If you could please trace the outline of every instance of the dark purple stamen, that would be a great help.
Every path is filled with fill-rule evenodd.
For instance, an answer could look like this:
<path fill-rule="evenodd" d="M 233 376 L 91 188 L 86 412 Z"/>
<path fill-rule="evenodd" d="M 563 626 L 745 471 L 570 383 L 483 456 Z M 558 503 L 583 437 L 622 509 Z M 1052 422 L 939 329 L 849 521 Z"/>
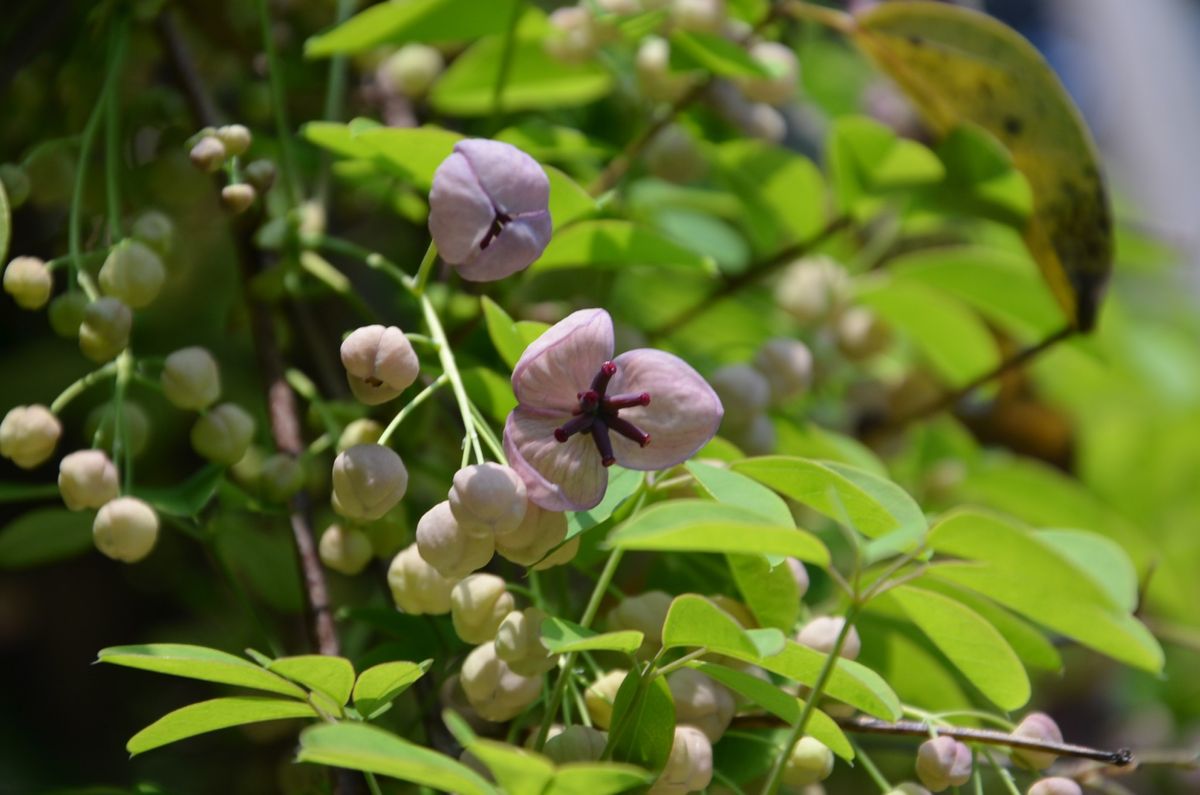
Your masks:
<path fill-rule="evenodd" d="M 490 243 L 500 235 L 505 224 L 511 222 L 512 218 L 503 212 L 497 211 L 488 230 L 480 243 L 480 250 L 486 250 Z"/>
<path fill-rule="evenodd" d="M 605 467 L 611 466 L 615 461 L 610 435 L 611 430 L 644 447 L 650 443 L 650 436 L 627 420 L 617 416 L 621 409 L 650 405 L 650 393 L 625 393 L 610 397 L 605 394 L 610 381 L 617 371 L 617 367 L 612 361 L 605 361 L 601 366 L 588 390 L 577 393 L 579 404 L 573 411 L 573 417 L 554 431 L 554 437 L 560 443 L 565 442 L 572 436 L 586 431 L 590 433 Z"/>

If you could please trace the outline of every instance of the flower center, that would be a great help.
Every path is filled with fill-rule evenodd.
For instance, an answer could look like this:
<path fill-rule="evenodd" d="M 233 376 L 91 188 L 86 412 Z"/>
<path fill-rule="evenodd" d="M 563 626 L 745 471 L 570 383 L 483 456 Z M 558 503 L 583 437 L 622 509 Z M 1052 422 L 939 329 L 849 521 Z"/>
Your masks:
<path fill-rule="evenodd" d="M 606 468 L 616 462 L 609 432 L 614 431 L 645 448 L 650 442 L 650 436 L 625 419 L 617 415 L 621 409 L 650 404 L 650 395 L 646 392 L 607 396 L 606 391 L 610 381 L 617 371 L 617 366 L 610 360 L 602 364 L 589 389 L 577 394 L 579 405 L 573 412 L 573 418 L 554 431 L 554 438 L 562 444 L 577 433 L 589 432 L 601 457 L 602 463 Z"/>
<path fill-rule="evenodd" d="M 486 250 L 493 240 L 499 236 L 503 229 L 504 225 L 512 221 L 510 216 L 496 209 L 493 220 L 488 230 L 480 243 L 480 250 Z"/>

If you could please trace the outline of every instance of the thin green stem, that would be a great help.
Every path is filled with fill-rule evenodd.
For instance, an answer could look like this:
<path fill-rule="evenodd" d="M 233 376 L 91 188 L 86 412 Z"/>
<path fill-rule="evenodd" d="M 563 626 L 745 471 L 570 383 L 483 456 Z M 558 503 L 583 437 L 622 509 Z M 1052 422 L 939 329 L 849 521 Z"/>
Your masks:
<path fill-rule="evenodd" d="M 127 347 L 117 358 L 116 380 L 113 399 L 114 417 L 113 459 L 121 469 L 123 484 L 122 493 L 127 494 L 133 489 L 133 462 L 132 447 L 129 443 L 128 426 L 124 405 L 129 384 L 134 372 L 134 362 L 132 352 Z"/>
<path fill-rule="evenodd" d="M 374 774 L 369 771 L 364 771 L 364 775 L 366 779 L 371 795 L 382 795 L 382 791 L 378 782 Z"/>
<path fill-rule="evenodd" d="M 95 384 L 115 376 L 117 371 L 117 364 L 114 360 L 83 376 L 65 388 L 52 402 L 49 407 L 50 411 L 57 416 L 73 400 Z"/>
<path fill-rule="evenodd" d="M 414 281 L 400 266 L 384 257 L 380 254 L 350 241 L 335 237 L 323 235 L 315 238 L 302 241 L 307 245 L 320 248 L 331 252 L 358 259 L 372 269 L 381 271 L 406 289 L 413 290 Z"/>
<path fill-rule="evenodd" d="M 120 131 L 120 122 L 118 107 L 118 92 L 115 87 L 105 89 L 106 146 L 105 165 L 109 240 L 114 244 L 121 239 L 121 200 L 119 175 L 120 153 L 119 137 Z M 119 73 L 123 59 L 124 49 L 122 36 L 121 42 L 112 57 L 109 69 L 111 74 Z"/>
<path fill-rule="evenodd" d="M 855 752 L 855 757 L 856 761 L 860 762 L 869 776 L 879 788 L 881 792 L 886 793 L 891 792 L 893 788 L 891 784 L 881 772 L 871 759 L 864 751 L 859 743 L 852 741 Z"/>
<path fill-rule="evenodd" d="M 471 409 L 477 428 L 485 444 L 499 463 L 507 465 L 508 461 L 502 445 L 498 438 L 488 424 L 479 408 L 472 401 Z"/>
<path fill-rule="evenodd" d="M 431 241 L 429 246 L 419 267 L 413 284 L 410 288 L 414 294 L 419 297 L 424 295 L 425 289 L 438 255 L 436 244 Z"/>
<path fill-rule="evenodd" d="M 659 668 L 654 673 L 652 677 L 665 676 L 681 668 L 686 666 L 691 662 L 709 653 L 709 649 L 701 647 Z"/>
<path fill-rule="evenodd" d="M 443 373 L 408 402 L 394 417 L 382 433 L 377 443 L 381 445 L 387 445 L 390 439 L 403 421 L 418 407 L 427 400 L 439 389 L 450 380 L 447 375 Z"/>
<path fill-rule="evenodd" d="M 483 455 L 478 435 L 471 411 L 471 404 L 457 366 L 456 360 L 437 313 L 428 297 L 421 293 L 415 286 L 413 291 L 419 298 L 423 314 L 431 336 L 438 345 L 438 357 L 443 369 L 444 376 L 449 379 L 459 410 L 464 427 L 467 446 L 473 449 L 478 460 L 483 461 Z M 435 250 L 431 243 L 430 250 Z"/>
<path fill-rule="evenodd" d="M 266 58 L 276 132 L 282 152 L 280 174 L 285 192 L 291 206 L 299 205 L 302 194 L 297 171 L 290 126 L 286 112 L 286 96 L 281 62 L 275 44 L 267 0 L 257 0 L 257 5 L 264 50 Z"/>
<path fill-rule="evenodd" d="M 493 86 L 492 101 L 492 111 L 493 123 L 498 125 L 500 119 L 503 114 L 502 102 L 504 89 L 511 71 L 512 62 L 515 51 L 516 35 L 516 30 L 525 5 L 524 0 L 517 0 L 513 4 L 511 13 L 505 33 L 496 80 Z"/>
<path fill-rule="evenodd" d="M 1000 778 L 1006 789 L 1012 795 L 1021 795 L 1020 791 L 1010 772 L 998 762 L 991 750 L 983 748 L 979 751 L 985 756 Z"/>
<path fill-rule="evenodd" d="M 322 119 L 329 122 L 337 122 L 341 119 L 346 89 L 348 69 L 348 58 L 344 55 L 336 55 L 330 59 L 325 100 Z M 321 163 L 316 192 L 318 202 L 323 206 L 327 205 L 331 186 L 330 171 L 331 156 L 329 152 L 322 152 Z M 335 15 L 335 24 L 339 25 L 351 16 L 357 4 L 356 0 L 338 0 Z"/>

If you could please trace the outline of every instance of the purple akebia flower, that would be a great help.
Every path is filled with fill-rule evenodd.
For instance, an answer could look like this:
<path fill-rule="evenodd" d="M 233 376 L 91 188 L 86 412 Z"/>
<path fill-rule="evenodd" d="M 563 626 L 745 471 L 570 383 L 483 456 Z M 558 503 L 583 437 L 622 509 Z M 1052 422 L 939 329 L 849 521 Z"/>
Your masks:
<path fill-rule="evenodd" d="M 472 281 L 494 281 L 525 269 L 539 257 L 550 240 L 552 224 L 548 208 L 549 181 L 542 167 L 530 156 L 510 144 L 484 139 L 465 139 L 455 144 L 454 150 L 435 171 L 430 196 L 429 230 L 442 258 L 456 269 L 463 278 Z"/>
<path fill-rule="evenodd" d="M 615 463 L 636 470 L 662 470 L 686 461 L 715 435 L 723 415 L 722 403 L 712 388 L 690 365 L 674 355 L 654 349 L 635 349 L 614 358 L 614 334 L 611 316 L 601 308 L 576 311 L 545 332 L 528 347 L 514 369 L 512 384 L 519 405 L 509 414 L 504 431 L 504 447 L 510 465 L 525 481 L 528 499 L 545 509 L 555 511 L 590 509 L 600 502 L 607 487 L 607 467 Z"/>

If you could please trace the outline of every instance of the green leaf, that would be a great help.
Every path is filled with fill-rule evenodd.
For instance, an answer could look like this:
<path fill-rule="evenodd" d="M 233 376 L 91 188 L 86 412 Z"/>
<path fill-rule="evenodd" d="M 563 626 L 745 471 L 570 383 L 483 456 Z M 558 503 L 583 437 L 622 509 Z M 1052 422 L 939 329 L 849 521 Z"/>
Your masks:
<path fill-rule="evenodd" d="M 647 785 L 654 781 L 654 774 L 635 766 L 615 763 L 570 763 L 559 767 L 544 795 L 613 795 Z"/>
<path fill-rule="evenodd" d="M 826 695 L 874 716 L 889 720 L 897 720 L 902 713 L 900 701 L 884 679 L 867 667 L 854 661 L 839 659 L 826 687 Z M 769 671 L 808 686 L 814 685 L 828 655 L 788 640 L 782 650 L 776 654 L 751 658 L 730 655 L 764 668 Z"/>
<path fill-rule="evenodd" d="M 321 724 L 307 729 L 301 734 L 298 761 L 366 771 L 440 790 L 468 795 L 497 795 L 497 791 L 473 770 L 451 758 L 409 742 L 379 728 L 361 723 Z"/>
<path fill-rule="evenodd" d="M 0 504 L 58 499 L 61 495 L 56 483 L 20 483 L 0 482 Z"/>
<path fill-rule="evenodd" d="M 481 4 L 473 0 L 392 0 L 367 8 L 330 30 L 305 41 L 305 56 L 311 58 L 360 53 L 385 44 L 395 46 L 410 42 L 434 43 L 471 40 L 483 35 L 504 31 L 518 0 L 494 0 Z"/>
<path fill-rule="evenodd" d="M 608 520 L 619 507 L 641 487 L 645 478 L 645 473 L 637 470 L 627 470 L 617 466 L 609 468 L 609 480 L 608 487 L 602 500 L 597 506 L 587 511 L 567 513 L 568 531 L 565 541 Z"/>
<path fill-rule="evenodd" d="M 658 677 L 648 680 L 639 669 L 634 669 L 626 675 L 614 699 L 613 714 L 605 756 L 615 761 L 637 765 L 653 772 L 661 771 L 667 760 L 674 742 L 675 716 L 674 703 L 665 677 Z"/>
<path fill-rule="evenodd" d="M 801 423 L 790 417 L 775 423 L 777 434 L 776 452 L 781 455 L 837 462 L 855 467 L 877 476 L 886 478 L 888 474 L 886 467 L 874 452 L 856 439 L 822 427 L 814 423 Z"/>
<path fill-rule="evenodd" d="M 382 663 L 362 671 L 353 685 L 353 699 L 356 710 L 365 718 L 369 718 L 378 712 L 424 675 L 432 665 L 433 660 L 426 660 L 420 663 L 405 661 L 397 661 Z"/>
<path fill-rule="evenodd" d="M 762 627 L 773 627 L 789 633 L 799 618 L 801 599 L 796 581 L 787 565 L 782 563 L 772 565 L 765 556 L 727 555 L 727 561 L 736 584 L 746 604 Z"/>
<path fill-rule="evenodd" d="M 1096 584 L 1106 591 L 1114 603 L 1123 610 L 1133 612 L 1138 607 L 1139 585 L 1137 573 L 1132 563 L 1120 546 L 1111 540 L 1094 533 L 1074 530 L 1041 530 L 1037 535 L 1075 563 L 1080 570 L 1088 574 Z"/>
<path fill-rule="evenodd" d="M 720 35 L 696 31 L 674 30 L 670 36 L 671 68 L 682 71 L 700 68 L 722 77 L 769 77 L 769 71 L 748 53 L 744 47 L 733 41 Z"/>
<path fill-rule="evenodd" d="M 198 646 L 179 644 L 145 644 L 104 648 L 99 652 L 97 661 L 133 668 L 217 683 L 262 690 L 303 699 L 307 698 L 305 691 L 289 681 L 243 659 L 219 650 Z"/>
<path fill-rule="evenodd" d="M 354 668 L 350 661 L 341 657 L 318 655 L 302 655 L 276 659 L 268 666 L 269 670 L 303 685 L 308 689 L 321 692 L 328 696 L 341 706 L 348 702 L 355 680 Z"/>
<path fill-rule="evenodd" d="M 192 518 L 198 516 L 213 498 L 224 475 L 224 467 L 213 464 L 206 466 L 183 482 L 167 488 L 135 488 L 134 494 L 148 503 L 162 514 L 175 517 Z"/>
<path fill-rule="evenodd" d="M 464 387 L 470 400 L 486 415 L 499 423 L 503 423 L 510 411 L 516 407 L 517 403 L 512 391 L 510 379 L 486 367 L 472 367 L 460 371 Z"/>
<path fill-rule="evenodd" d="M 486 767 L 507 795 L 540 795 L 547 787 L 555 774 L 555 768 L 549 759 L 535 752 L 492 740 L 479 738 L 464 718 L 452 710 L 445 710 L 442 715 L 444 723 L 457 741 Z"/>
<path fill-rule="evenodd" d="M 715 274 L 716 266 L 712 259 L 681 246 L 649 228 L 621 219 L 585 220 L 571 225 L 556 233 L 534 267 L 535 271 L 577 267 L 624 267 L 636 265 L 691 268 Z"/>
<path fill-rule="evenodd" d="M 765 255 L 774 253 L 784 246 L 810 240 L 820 233 L 827 220 L 826 184 L 819 168 L 809 159 L 789 150 L 759 140 L 741 139 L 722 143 L 716 146 L 715 157 L 718 179 L 738 197 L 743 206 L 735 216 L 758 253 Z"/>
<path fill-rule="evenodd" d="M 137 733 L 128 741 L 126 748 L 132 756 L 184 739 L 201 734 L 240 725 L 274 720 L 318 717 L 316 710 L 307 703 L 288 699 L 244 696 L 213 699 L 189 705 L 169 713 Z"/>
<path fill-rule="evenodd" d="M 749 477 L 725 467 L 720 467 L 695 460 L 686 463 L 686 468 L 694 477 L 704 492 L 720 503 L 736 506 L 761 515 L 765 519 L 776 525 L 795 527 L 795 522 L 788 506 L 776 493 Z"/>
<path fill-rule="evenodd" d="M 735 619 L 706 598 L 693 594 L 685 594 L 676 597 L 671 603 L 662 631 L 662 646 L 666 648 L 687 647 L 703 647 L 714 653 L 735 656 L 741 659 L 757 659 L 760 654 L 759 647 Z"/>
<path fill-rule="evenodd" d="M 598 633 L 574 623 L 558 618 L 548 617 L 542 621 L 541 632 L 542 643 L 553 654 L 565 654 L 573 652 L 608 650 L 631 654 L 641 646 L 644 636 L 642 632 L 634 630 Z"/>
<path fill-rule="evenodd" d="M 774 525 L 757 513 L 735 506 L 701 500 L 673 500 L 652 506 L 623 523 L 609 535 L 608 544 L 614 548 L 663 551 L 682 551 L 785 555 L 822 566 L 829 564 L 829 552 L 815 536 L 793 527 Z"/>
<path fill-rule="evenodd" d="M 14 569 L 30 567 L 82 554 L 92 547 L 92 517 L 85 512 L 72 512 L 62 508 L 41 508 L 24 513 L 0 529 L 0 569 Z"/>
<path fill-rule="evenodd" d="M 386 167 L 389 172 L 404 178 L 420 190 L 427 191 L 431 188 L 435 171 L 452 152 L 454 145 L 463 137 L 457 133 L 432 126 L 423 126 L 416 128 L 373 128 L 352 134 L 354 139 L 363 146 L 361 157 L 372 157 Z"/>
<path fill-rule="evenodd" d="M 1014 167 L 1011 155 L 993 135 L 971 123 L 956 128 L 935 147 L 935 152 L 946 168 L 946 178 L 942 184 L 929 188 L 919 196 L 918 205 L 924 210 L 961 217 L 993 219 L 1019 230 L 1024 227 L 1033 211 L 1032 189 L 1024 175 Z"/>
<path fill-rule="evenodd" d="M 486 325 L 490 337 L 497 351 L 510 369 L 515 367 L 527 345 L 511 317 L 497 304 L 487 296 L 482 296 L 481 303 Z"/>
<path fill-rule="evenodd" d="M 1020 660 L 1001 634 L 979 614 L 954 599 L 932 591 L 910 586 L 899 586 L 888 591 L 887 595 L 898 603 L 908 617 L 983 695 L 1003 710 L 1016 710 L 1027 703 L 1031 694 L 1029 679 Z"/>
<path fill-rule="evenodd" d="M 917 142 L 899 138 L 894 131 L 877 121 L 862 116 L 846 116 L 835 121 L 830 132 L 827 145 L 828 166 L 839 210 L 859 218 L 868 218 L 881 210 L 889 193 L 938 182 L 944 177 L 944 167 L 933 152 Z"/>

